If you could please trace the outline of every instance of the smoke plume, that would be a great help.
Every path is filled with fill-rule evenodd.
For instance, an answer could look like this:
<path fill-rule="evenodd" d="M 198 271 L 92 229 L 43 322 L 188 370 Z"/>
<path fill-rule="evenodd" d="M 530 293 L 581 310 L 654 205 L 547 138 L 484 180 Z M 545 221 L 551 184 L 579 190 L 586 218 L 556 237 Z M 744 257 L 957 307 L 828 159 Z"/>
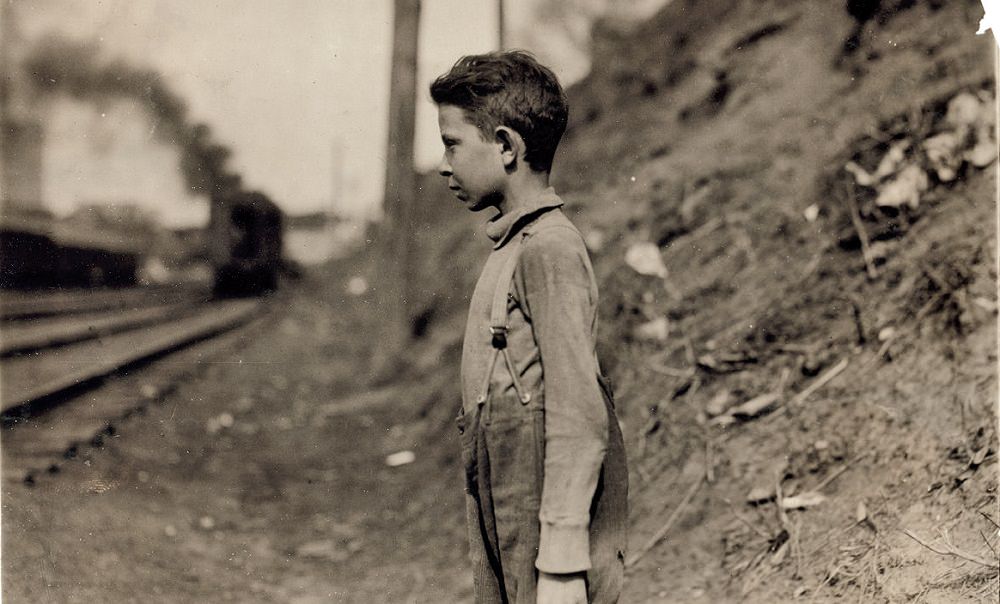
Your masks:
<path fill-rule="evenodd" d="M 44 94 L 64 94 L 83 101 L 98 101 L 128 98 L 139 102 L 146 108 L 155 124 L 155 134 L 160 141 L 177 146 L 181 152 L 181 170 L 191 191 L 215 197 L 239 192 L 242 184 L 240 175 L 229 170 L 226 165 L 231 152 L 226 146 L 213 141 L 210 127 L 202 123 L 192 123 L 188 120 L 186 103 L 163 82 L 160 74 L 153 70 L 134 67 L 121 60 L 102 60 L 97 44 L 68 41 L 60 38 L 46 38 L 26 60 L 24 67 L 38 90 Z"/>

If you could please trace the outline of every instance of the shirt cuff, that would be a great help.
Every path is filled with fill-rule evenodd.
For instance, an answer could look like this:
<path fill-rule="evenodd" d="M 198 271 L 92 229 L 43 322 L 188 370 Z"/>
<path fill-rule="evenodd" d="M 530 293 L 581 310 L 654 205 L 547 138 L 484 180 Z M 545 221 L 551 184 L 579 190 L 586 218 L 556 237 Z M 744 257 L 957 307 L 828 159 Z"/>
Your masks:
<path fill-rule="evenodd" d="M 539 552 L 535 564 L 536 568 L 540 571 L 554 574 L 562 574 L 579 572 L 589 570 L 591 566 L 589 554 L 589 527 L 585 525 L 556 525 L 542 521 L 540 528 Z"/>

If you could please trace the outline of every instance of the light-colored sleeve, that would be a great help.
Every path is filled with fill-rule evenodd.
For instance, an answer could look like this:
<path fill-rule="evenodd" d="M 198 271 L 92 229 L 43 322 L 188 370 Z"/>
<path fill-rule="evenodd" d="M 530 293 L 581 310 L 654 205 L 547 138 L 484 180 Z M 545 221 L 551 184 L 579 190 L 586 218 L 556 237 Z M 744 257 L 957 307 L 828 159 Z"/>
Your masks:
<path fill-rule="evenodd" d="M 544 475 L 540 513 L 540 542 L 536 565 L 539 570 L 551 573 L 572 573 L 589 569 L 589 513 L 607 446 L 608 417 L 598 382 L 592 330 L 597 301 L 592 298 L 592 274 L 580 234 L 569 228 L 556 227 L 539 231 L 527 240 L 518 269 L 526 308 L 540 353 L 544 383 L 545 429 Z"/>

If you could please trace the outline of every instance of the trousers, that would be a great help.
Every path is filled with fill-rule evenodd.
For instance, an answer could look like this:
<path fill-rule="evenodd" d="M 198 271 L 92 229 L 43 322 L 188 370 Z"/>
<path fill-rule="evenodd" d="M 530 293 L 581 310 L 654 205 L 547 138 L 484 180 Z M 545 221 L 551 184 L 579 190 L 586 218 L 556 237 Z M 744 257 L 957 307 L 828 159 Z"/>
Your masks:
<path fill-rule="evenodd" d="M 538 573 L 534 566 L 538 551 L 540 527 L 539 512 L 544 474 L 544 398 L 538 395 L 525 404 L 514 394 L 491 395 L 471 412 L 460 414 L 456 421 L 460 435 L 465 476 L 467 519 L 476 604 L 535 604 Z M 623 584 L 627 523 L 628 474 L 623 438 L 615 413 L 611 390 L 604 378 L 599 376 L 608 416 L 608 445 L 590 510 L 589 542 L 591 566 L 586 575 L 588 602 L 592 604 L 612 604 L 618 601 Z"/>

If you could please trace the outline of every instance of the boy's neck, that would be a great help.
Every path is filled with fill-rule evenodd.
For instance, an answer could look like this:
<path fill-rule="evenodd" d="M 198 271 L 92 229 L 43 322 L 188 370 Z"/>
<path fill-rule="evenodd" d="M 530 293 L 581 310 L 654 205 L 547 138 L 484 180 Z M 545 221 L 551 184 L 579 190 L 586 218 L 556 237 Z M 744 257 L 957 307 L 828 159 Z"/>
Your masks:
<path fill-rule="evenodd" d="M 508 214 L 528 205 L 540 196 L 549 186 L 549 173 L 530 171 L 522 175 L 517 172 L 512 174 L 503 198 L 497 206 L 501 215 Z"/>

